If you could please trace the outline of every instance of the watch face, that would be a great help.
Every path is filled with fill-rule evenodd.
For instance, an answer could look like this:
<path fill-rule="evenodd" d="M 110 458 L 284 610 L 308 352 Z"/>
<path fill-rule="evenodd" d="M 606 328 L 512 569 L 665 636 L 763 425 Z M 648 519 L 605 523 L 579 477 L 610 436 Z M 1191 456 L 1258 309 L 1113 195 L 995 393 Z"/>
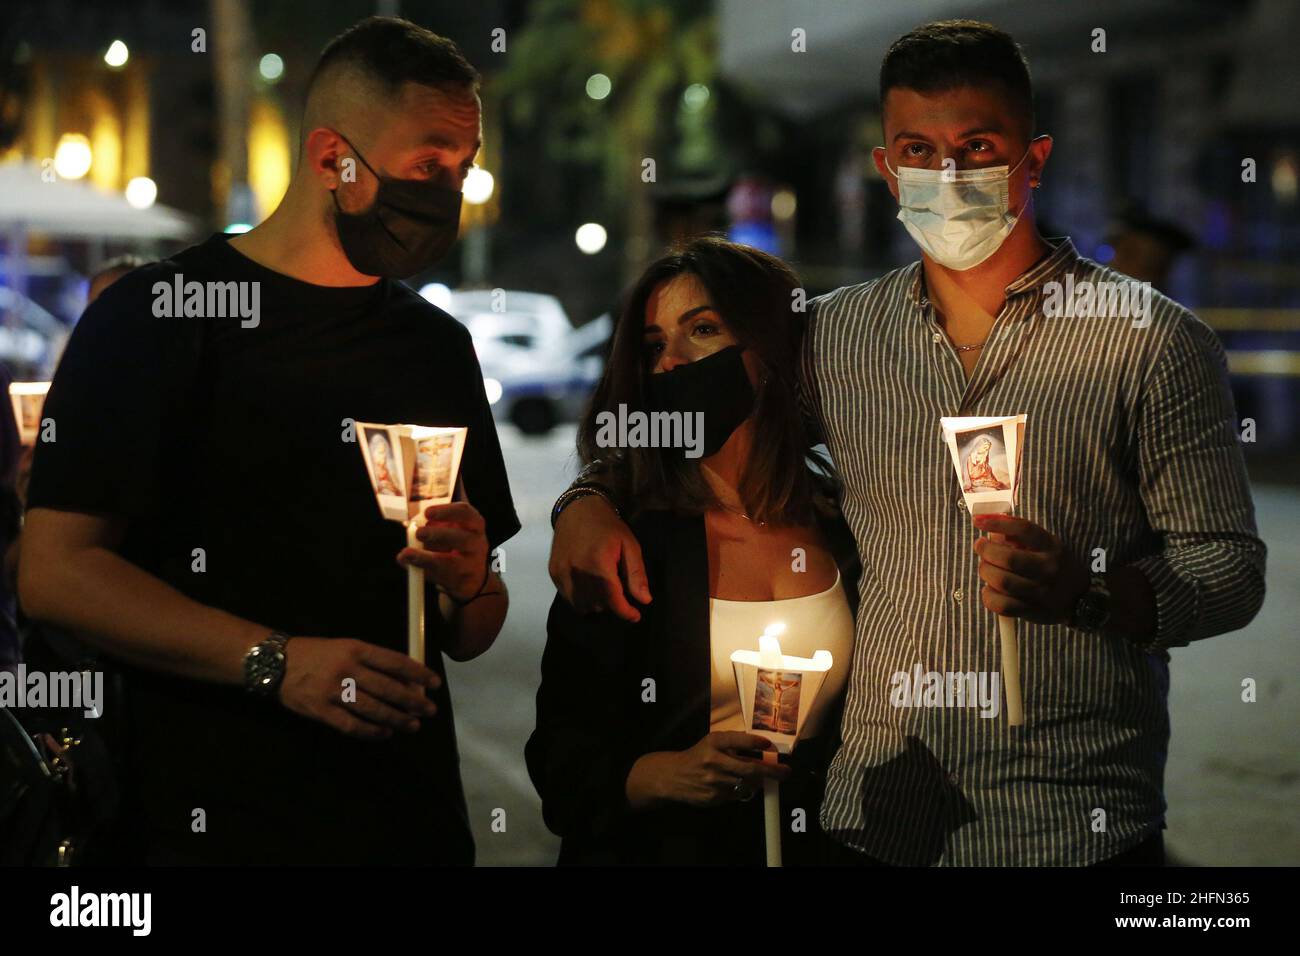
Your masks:
<path fill-rule="evenodd" d="M 1080 598 L 1076 610 L 1076 618 L 1082 627 L 1090 629 L 1098 629 L 1104 625 L 1108 617 L 1108 603 L 1103 596 L 1094 592 L 1089 592 Z"/>

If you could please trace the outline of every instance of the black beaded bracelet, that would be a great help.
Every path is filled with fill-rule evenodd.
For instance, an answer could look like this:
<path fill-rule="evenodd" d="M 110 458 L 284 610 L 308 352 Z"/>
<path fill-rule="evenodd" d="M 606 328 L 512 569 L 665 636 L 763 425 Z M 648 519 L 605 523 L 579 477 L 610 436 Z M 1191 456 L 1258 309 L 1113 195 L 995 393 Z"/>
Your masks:
<path fill-rule="evenodd" d="M 551 527 L 554 528 L 562 511 L 575 500 L 581 497 L 592 495 L 602 497 L 621 519 L 622 513 L 609 489 L 597 482 L 586 482 L 574 485 L 564 491 L 557 499 L 553 507 L 551 515 Z"/>

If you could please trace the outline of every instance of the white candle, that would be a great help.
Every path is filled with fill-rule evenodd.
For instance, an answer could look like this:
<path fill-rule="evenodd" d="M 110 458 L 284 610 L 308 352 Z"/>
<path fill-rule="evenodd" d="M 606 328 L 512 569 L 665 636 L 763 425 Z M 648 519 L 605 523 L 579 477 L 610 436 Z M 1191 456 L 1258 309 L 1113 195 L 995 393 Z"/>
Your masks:
<path fill-rule="evenodd" d="M 776 779 L 765 778 L 763 783 L 766 856 L 766 866 L 771 867 L 782 867 L 782 858 L 779 783 Z M 768 626 L 759 639 L 759 650 L 760 666 L 769 670 L 779 670 L 782 666 L 782 651 L 777 635 L 785 631 L 784 623 L 777 622 Z M 775 765 L 779 763 L 777 752 L 774 748 L 763 753 L 763 762 Z"/>
<path fill-rule="evenodd" d="M 1008 726 L 1020 726 L 1024 724 L 1019 666 L 1018 641 L 1016 619 L 999 615 L 998 620 L 1001 642 L 1001 667 L 1006 700 L 1007 720 Z"/>
<path fill-rule="evenodd" d="M 425 583 L 423 569 L 414 565 L 408 565 L 408 654 L 417 661 L 425 663 Z M 419 549 L 423 546 L 416 536 L 417 523 L 413 520 L 407 524 L 407 543 L 410 548 Z"/>

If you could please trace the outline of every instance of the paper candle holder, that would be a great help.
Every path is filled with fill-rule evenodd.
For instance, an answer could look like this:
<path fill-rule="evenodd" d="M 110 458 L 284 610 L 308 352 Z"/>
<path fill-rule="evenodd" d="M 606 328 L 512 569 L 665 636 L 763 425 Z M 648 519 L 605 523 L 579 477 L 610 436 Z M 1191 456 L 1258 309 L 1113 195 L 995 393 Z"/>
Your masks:
<path fill-rule="evenodd" d="M 1022 414 L 1002 417 L 944 417 L 939 419 L 969 514 L 1009 514 L 1014 510 L 1020 486 L 1022 454 L 1027 415 Z M 1024 726 L 1023 699 L 1020 676 L 1019 645 L 1015 618 L 998 615 L 1002 684 L 1006 702 L 1007 725 L 1013 727 Z"/>
<path fill-rule="evenodd" d="M 43 405 L 51 383 L 45 382 L 15 382 L 10 384 L 9 393 L 15 419 L 19 432 L 21 444 L 27 446 L 34 445 L 39 437 Z"/>
<path fill-rule="evenodd" d="M 991 513 L 1009 513 L 1013 510 L 1019 491 L 1021 457 L 1027 416 L 1022 414 L 1002 417 L 944 417 L 940 419 L 942 433 L 949 450 L 968 511 L 971 515 Z"/>
<path fill-rule="evenodd" d="M 818 650 L 811 659 L 782 654 L 777 637 L 765 634 L 759 638 L 760 650 L 736 650 L 731 656 L 746 731 L 771 740 L 779 754 L 788 754 L 792 752 L 827 674 L 833 665 L 831 652 Z"/>
<path fill-rule="evenodd" d="M 467 432 L 467 428 L 357 422 L 358 437 L 373 491 L 383 517 L 405 523 L 416 521 L 424 509 L 431 505 L 449 503 L 454 495 Z"/>

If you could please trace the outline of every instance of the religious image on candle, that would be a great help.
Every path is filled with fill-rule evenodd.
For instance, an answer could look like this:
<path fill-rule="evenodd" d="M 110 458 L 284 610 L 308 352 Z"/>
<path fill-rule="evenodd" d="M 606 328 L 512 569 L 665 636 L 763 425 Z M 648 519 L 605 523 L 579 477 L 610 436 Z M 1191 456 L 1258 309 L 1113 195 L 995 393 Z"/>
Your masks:
<path fill-rule="evenodd" d="M 736 650 L 731 656 L 742 713 L 744 726 L 754 733 L 772 741 L 778 753 L 790 754 L 804 729 L 824 680 L 833 663 L 830 651 L 818 650 L 811 659 L 782 654 L 779 642 L 770 629 L 757 639 L 759 650 Z"/>
<path fill-rule="evenodd" d="M 424 501 L 449 500 L 453 486 L 454 462 L 456 458 L 456 435 L 444 433 L 417 441 L 414 499 Z"/>
<path fill-rule="evenodd" d="M 417 521 L 425 508 L 432 504 L 444 504 L 452 501 L 467 432 L 466 428 L 358 422 L 359 441 L 374 493 L 384 518 L 405 522 Z"/>
<path fill-rule="evenodd" d="M 793 736 L 797 735 L 799 709 L 801 674 L 767 670 L 759 668 L 757 672 L 757 681 L 750 729 L 772 731 L 781 735 Z"/>
<path fill-rule="evenodd" d="M 960 487 L 970 514 L 995 513 L 1010 513 L 1017 498 L 1026 415 L 1003 417 L 945 417 L 940 419 L 942 435 L 948 446 Z"/>
<path fill-rule="evenodd" d="M 9 387 L 10 398 L 22 445 L 27 446 L 34 445 L 39 436 L 42 409 L 51 382 L 13 382 Z"/>

